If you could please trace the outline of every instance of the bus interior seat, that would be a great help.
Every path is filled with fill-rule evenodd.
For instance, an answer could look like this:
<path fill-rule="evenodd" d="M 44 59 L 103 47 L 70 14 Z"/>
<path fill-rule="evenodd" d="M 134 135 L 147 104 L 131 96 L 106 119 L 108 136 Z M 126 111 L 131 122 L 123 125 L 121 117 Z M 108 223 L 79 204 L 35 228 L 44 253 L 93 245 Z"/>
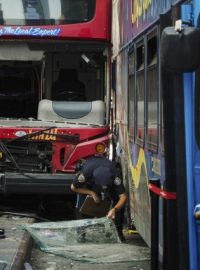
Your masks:
<path fill-rule="evenodd" d="M 69 101 L 55 101 L 44 99 L 39 102 L 38 111 L 38 120 L 42 120 L 47 121 L 51 120 L 56 121 L 65 121 L 77 123 L 104 125 L 105 123 L 105 104 L 104 102 L 100 100 L 89 102 L 85 102 L 75 101 L 77 102 Z"/>
<path fill-rule="evenodd" d="M 86 100 L 85 93 L 85 86 L 78 78 L 78 71 L 75 69 L 61 69 L 59 73 L 58 80 L 55 81 L 52 86 L 52 100 L 59 101 L 64 101 L 62 100 L 69 101 L 84 101 Z"/>

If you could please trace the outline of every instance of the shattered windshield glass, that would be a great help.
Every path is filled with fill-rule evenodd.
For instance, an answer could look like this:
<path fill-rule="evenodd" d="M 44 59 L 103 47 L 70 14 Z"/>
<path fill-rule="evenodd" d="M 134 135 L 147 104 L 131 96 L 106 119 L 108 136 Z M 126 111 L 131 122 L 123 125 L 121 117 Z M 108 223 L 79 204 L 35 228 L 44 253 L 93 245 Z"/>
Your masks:
<path fill-rule="evenodd" d="M 96 264 L 101 263 L 130 262 L 134 260 L 134 255 L 136 252 L 133 245 L 126 244 L 126 252 L 124 252 L 124 244 L 120 243 L 114 223 L 106 217 L 102 218 L 86 219 L 69 221 L 36 223 L 31 225 L 29 224 L 25 225 L 24 229 L 28 231 L 42 251 L 62 256 L 68 259 Z M 141 251 L 141 256 L 147 257 L 147 250 Z"/>

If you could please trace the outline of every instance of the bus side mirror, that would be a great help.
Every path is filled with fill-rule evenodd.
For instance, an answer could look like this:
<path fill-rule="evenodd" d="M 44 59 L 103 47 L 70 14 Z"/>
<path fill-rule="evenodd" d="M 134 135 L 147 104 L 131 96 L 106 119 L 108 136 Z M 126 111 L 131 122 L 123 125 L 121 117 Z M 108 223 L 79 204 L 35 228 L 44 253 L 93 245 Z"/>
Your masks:
<path fill-rule="evenodd" d="M 165 70 L 173 72 L 193 72 L 199 67 L 200 63 L 200 29 L 192 27 L 188 27 L 184 28 L 180 31 L 176 31 L 174 27 L 168 27 L 163 30 L 161 37 L 161 65 Z"/>

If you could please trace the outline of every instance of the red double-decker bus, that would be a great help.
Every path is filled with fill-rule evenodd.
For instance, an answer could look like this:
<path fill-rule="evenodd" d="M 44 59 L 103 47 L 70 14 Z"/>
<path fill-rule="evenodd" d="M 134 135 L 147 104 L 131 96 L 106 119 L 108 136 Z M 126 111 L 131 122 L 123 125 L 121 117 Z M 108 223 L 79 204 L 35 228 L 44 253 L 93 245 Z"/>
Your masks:
<path fill-rule="evenodd" d="M 16 193 L 51 193 L 58 194 L 70 192 L 70 185 L 75 175 L 76 167 L 82 159 L 86 159 L 91 156 L 108 150 L 111 142 L 110 131 L 110 102 L 111 16 L 111 0 L 0 0 L 0 193 L 7 194 Z"/>

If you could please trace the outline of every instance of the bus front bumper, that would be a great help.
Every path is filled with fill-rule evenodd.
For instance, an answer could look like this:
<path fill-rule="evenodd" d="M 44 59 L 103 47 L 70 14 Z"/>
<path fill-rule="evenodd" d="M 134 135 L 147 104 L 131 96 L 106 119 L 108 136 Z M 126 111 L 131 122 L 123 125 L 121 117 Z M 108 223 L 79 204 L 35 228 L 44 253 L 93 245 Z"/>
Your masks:
<path fill-rule="evenodd" d="M 28 173 L 24 174 L 14 173 L 0 173 L 0 194 L 73 194 L 70 187 L 72 182 L 75 177 L 75 174 L 34 174 Z"/>

